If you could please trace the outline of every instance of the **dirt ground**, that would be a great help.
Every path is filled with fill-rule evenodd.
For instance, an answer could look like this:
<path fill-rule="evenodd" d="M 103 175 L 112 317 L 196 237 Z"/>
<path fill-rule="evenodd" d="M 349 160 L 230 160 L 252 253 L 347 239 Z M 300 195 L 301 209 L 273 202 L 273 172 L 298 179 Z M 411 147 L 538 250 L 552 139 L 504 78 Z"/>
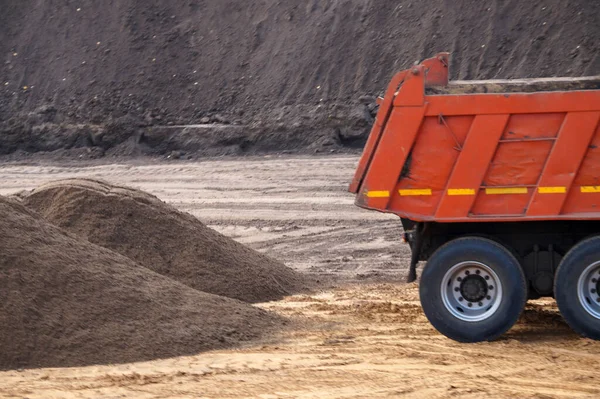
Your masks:
<path fill-rule="evenodd" d="M 94 177 L 143 189 L 190 213 L 226 235 L 281 260 L 295 269 L 322 277 L 322 288 L 315 293 L 257 305 L 294 319 L 294 327 L 266 340 L 236 350 L 216 351 L 194 356 L 125 365 L 62 369 L 18 370 L 0 373 L 0 398 L 113 398 L 124 397 L 159 398 L 302 398 L 447 397 L 594 398 L 600 395 L 597 383 L 600 343 L 578 337 L 565 326 L 552 299 L 530 302 L 519 323 L 498 342 L 466 345 L 456 343 L 438 334 L 428 323 L 418 304 L 418 285 L 402 283 L 409 260 L 409 248 L 399 243 L 400 226 L 394 216 L 359 210 L 346 190 L 358 158 L 354 156 L 304 157 L 292 156 L 163 163 L 134 162 L 83 166 L 27 165 L 0 165 L 0 195 L 11 194 L 51 180 L 73 177 Z"/>
<path fill-rule="evenodd" d="M 128 161 L 118 164 L 99 164 L 89 167 L 31 166 L 0 166 L 1 181 L 0 196 L 32 188 L 49 181 L 74 177 L 98 178 L 144 190 L 194 215 L 210 227 L 241 242 L 281 260 L 296 270 L 339 277 L 365 279 L 371 277 L 399 278 L 408 264 L 409 248 L 399 244 L 401 231 L 399 221 L 393 216 L 362 210 L 353 205 L 354 197 L 346 191 L 359 157 L 351 156 L 292 157 L 266 157 L 227 159 L 194 163 L 180 162 L 150 164 L 146 161 Z"/>

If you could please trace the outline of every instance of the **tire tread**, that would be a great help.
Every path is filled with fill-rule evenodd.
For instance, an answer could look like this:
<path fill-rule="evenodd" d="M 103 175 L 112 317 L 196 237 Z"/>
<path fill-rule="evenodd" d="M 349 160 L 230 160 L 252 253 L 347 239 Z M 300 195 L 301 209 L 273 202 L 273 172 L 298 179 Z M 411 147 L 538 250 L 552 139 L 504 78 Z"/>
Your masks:
<path fill-rule="evenodd" d="M 423 286 L 424 281 L 423 277 L 427 278 L 431 269 L 427 269 L 431 265 L 436 265 L 435 263 L 439 257 L 447 256 L 446 253 L 451 247 L 456 249 L 456 245 L 462 245 L 474 248 L 481 247 L 483 251 L 489 250 L 494 251 L 501 251 L 502 255 L 508 257 L 517 268 L 509 270 L 509 274 L 515 272 L 519 274 L 517 278 L 519 284 L 515 288 L 516 292 L 521 292 L 521 297 L 520 302 L 514 306 L 518 309 L 518 314 L 513 313 L 511 319 L 515 319 L 513 323 L 493 334 L 483 334 L 478 337 L 473 337 L 461 336 L 450 331 L 441 331 L 440 325 L 436 326 L 434 322 L 426 315 L 435 328 L 443 334 L 450 338 L 460 342 L 469 342 L 492 341 L 498 338 L 508 331 L 521 315 L 527 301 L 527 281 L 521 266 L 513 252 L 496 241 L 487 238 L 472 236 L 458 238 L 447 243 L 440 247 L 432 256 L 422 272 L 420 285 Z M 422 305 L 424 300 L 423 296 L 420 294 Z M 444 307 L 443 312 L 448 312 Z M 440 273 L 437 270 L 432 273 Z M 421 293 L 424 291 L 420 289 Z"/>

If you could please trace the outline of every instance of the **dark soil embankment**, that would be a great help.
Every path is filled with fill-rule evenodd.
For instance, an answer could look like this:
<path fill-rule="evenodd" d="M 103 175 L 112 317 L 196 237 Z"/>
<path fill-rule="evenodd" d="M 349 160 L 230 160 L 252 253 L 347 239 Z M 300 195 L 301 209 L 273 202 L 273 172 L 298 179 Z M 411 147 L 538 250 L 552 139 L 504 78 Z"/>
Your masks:
<path fill-rule="evenodd" d="M 48 221 L 84 239 L 117 252 L 154 271 L 201 291 L 250 302 L 262 302 L 278 299 L 303 289 L 306 282 L 304 277 L 277 261 L 216 232 L 191 215 L 179 211 L 147 193 L 98 181 L 77 179 L 60 181 L 48 184 L 37 189 L 23 199 L 25 205 L 37 211 Z"/>
<path fill-rule="evenodd" d="M 0 127 L 0 155 L 20 151 L 50 151 L 57 147 L 45 137 L 38 146 L 31 115 L 38 120 L 40 107 L 52 106 L 54 111 L 42 110 L 63 148 L 94 147 L 92 156 L 111 155 L 110 150 L 135 135 L 135 145 L 118 153 L 168 154 L 145 143 L 138 147 L 140 136 L 149 125 L 219 123 L 250 126 L 249 135 L 265 132 L 270 139 L 214 141 L 190 151 L 197 153 L 237 153 L 306 149 L 311 142 L 297 137 L 327 136 L 321 149 L 342 148 L 360 145 L 368 131 L 369 117 L 348 136 L 343 132 L 355 124 L 348 115 L 373 107 L 372 97 L 383 91 L 393 73 L 440 51 L 453 52 L 451 71 L 454 78 L 467 79 L 594 75 L 600 73 L 600 2 L 587 0 L 493 1 L 466 0 L 400 1 L 360 0 L 265 0 L 261 1 L 215 0 L 178 1 L 148 0 L 53 2 L 36 0 L 4 1 L 0 23 L 0 120 L 17 117 Z M 121 129 L 116 136 L 106 124 L 125 116 L 134 120 L 134 129 Z M 342 120 L 331 122 L 332 105 L 343 104 L 336 112 Z M 77 130 L 73 123 L 94 125 Z M 360 96 L 370 96 L 363 105 L 359 103 Z"/>
<path fill-rule="evenodd" d="M 259 337 L 266 331 L 281 325 L 282 319 L 242 302 L 197 291 L 138 265 L 128 258 L 67 233 L 47 222 L 21 205 L 0 196 L 0 369 L 52 367 L 118 363 L 194 354 L 206 350 L 234 345 Z"/>

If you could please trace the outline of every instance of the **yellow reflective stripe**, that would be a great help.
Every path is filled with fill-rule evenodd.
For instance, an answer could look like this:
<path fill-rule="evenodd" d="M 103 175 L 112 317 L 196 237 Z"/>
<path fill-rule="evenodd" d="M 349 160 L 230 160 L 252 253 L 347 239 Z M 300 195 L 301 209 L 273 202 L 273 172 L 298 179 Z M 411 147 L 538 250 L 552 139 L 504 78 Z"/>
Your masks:
<path fill-rule="evenodd" d="M 524 187 L 511 187 L 507 188 L 486 188 L 484 192 L 488 195 L 524 194 L 529 193 L 528 188 Z M 398 191 L 401 196 L 432 196 L 432 189 L 401 189 Z M 541 194 L 563 194 L 567 192 L 567 188 L 563 186 L 559 186 L 555 187 L 538 187 L 538 192 Z M 475 189 L 448 189 L 447 194 L 451 196 L 469 196 L 477 194 Z M 370 198 L 390 198 L 390 191 L 368 191 L 365 195 Z M 600 186 L 581 186 L 579 190 L 583 193 L 600 193 Z"/>
<path fill-rule="evenodd" d="M 367 197 L 372 198 L 386 198 L 390 197 L 390 192 L 388 191 L 368 191 L 366 194 Z"/>
<path fill-rule="evenodd" d="M 582 186 L 581 188 L 581 192 L 584 193 L 600 193 L 600 186 Z"/>
<path fill-rule="evenodd" d="M 448 195 L 453 196 L 466 196 L 475 195 L 475 190 L 473 189 L 448 189 Z"/>
<path fill-rule="evenodd" d="M 549 194 L 566 193 L 566 187 L 539 187 L 537 191 L 541 194 Z"/>
<path fill-rule="evenodd" d="M 489 195 L 515 194 L 527 194 L 529 190 L 525 187 L 514 187 L 512 188 L 486 188 L 485 192 Z"/>
<path fill-rule="evenodd" d="M 431 196 L 432 194 L 432 190 L 430 189 L 402 189 L 398 191 L 401 196 Z"/>

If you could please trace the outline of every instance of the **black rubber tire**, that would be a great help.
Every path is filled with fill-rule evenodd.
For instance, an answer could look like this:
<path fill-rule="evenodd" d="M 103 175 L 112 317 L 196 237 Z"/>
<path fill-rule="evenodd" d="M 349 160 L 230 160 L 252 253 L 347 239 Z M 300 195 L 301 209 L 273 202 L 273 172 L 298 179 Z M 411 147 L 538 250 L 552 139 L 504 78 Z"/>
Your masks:
<path fill-rule="evenodd" d="M 502 335 L 514 325 L 520 316 L 527 300 L 527 288 L 525 275 L 518 261 L 510 251 L 496 242 L 488 239 L 476 237 L 466 237 L 454 240 L 439 248 L 431 257 L 424 268 L 420 283 L 420 301 L 425 314 L 429 321 L 440 333 L 456 341 L 468 343 L 494 340 Z M 440 288 L 445 274 L 452 266 L 465 261 L 478 261 L 493 269 L 497 275 L 503 287 L 503 297 L 499 306 L 495 313 L 485 320 L 477 322 L 464 321 L 452 315 L 446 308 L 443 302 Z"/>
<path fill-rule="evenodd" d="M 596 340 L 600 340 L 600 319 L 595 318 L 586 311 L 579 300 L 577 292 L 577 287 L 578 281 L 581 275 L 588 266 L 600 260 L 600 236 L 596 236 L 582 241 L 570 250 L 565 256 L 559 265 L 555 277 L 554 288 L 555 298 L 561 314 L 571 328 L 580 335 Z"/>

